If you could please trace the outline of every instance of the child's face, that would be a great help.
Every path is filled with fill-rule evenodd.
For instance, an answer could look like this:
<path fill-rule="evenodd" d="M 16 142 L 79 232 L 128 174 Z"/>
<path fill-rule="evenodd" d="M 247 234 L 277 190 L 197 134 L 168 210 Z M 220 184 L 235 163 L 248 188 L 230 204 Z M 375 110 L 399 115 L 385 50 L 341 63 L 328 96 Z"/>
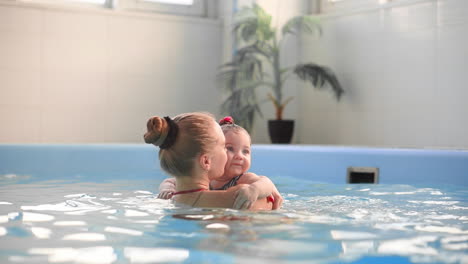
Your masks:
<path fill-rule="evenodd" d="M 249 135 L 244 131 L 232 132 L 234 131 L 230 131 L 225 134 L 226 143 L 227 159 L 224 175 L 231 178 L 239 175 L 249 170 L 251 162 L 251 140 Z"/>

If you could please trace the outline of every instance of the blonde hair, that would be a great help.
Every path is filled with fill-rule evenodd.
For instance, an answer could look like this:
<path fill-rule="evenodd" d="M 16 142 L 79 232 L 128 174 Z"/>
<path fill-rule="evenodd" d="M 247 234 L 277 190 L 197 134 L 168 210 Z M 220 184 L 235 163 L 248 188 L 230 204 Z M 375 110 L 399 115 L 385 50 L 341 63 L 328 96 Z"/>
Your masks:
<path fill-rule="evenodd" d="M 235 123 L 234 119 L 230 116 L 226 116 L 218 122 L 221 127 L 222 130 L 224 135 L 225 135 L 229 132 L 233 132 L 237 134 L 241 132 L 245 132 L 249 137 L 250 141 L 251 141 L 250 135 L 245 128 L 236 124 Z"/>
<path fill-rule="evenodd" d="M 159 156 L 161 168 L 168 173 L 176 177 L 186 176 L 190 176 L 193 170 L 195 162 L 195 158 L 213 148 L 217 141 L 213 136 L 213 129 L 215 119 L 211 114 L 202 112 L 194 112 L 177 115 L 173 120 L 167 117 L 163 118 L 156 116 L 150 118 L 147 125 L 148 130 L 144 137 L 146 143 L 153 144 L 160 147 Z"/>

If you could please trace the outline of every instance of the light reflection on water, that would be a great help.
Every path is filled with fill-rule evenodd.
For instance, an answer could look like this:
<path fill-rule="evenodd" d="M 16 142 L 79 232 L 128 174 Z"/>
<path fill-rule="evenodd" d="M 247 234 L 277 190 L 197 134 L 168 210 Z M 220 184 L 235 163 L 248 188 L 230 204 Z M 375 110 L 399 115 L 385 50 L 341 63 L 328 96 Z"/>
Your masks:
<path fill-rule="evenodd" d="M 106 263 L 215 262 L 222 263 L 286 261 L 290 263 L 344 263 L 356 261 L 364 257 L 380 257 L 399 256 L 412 263 L 468 263 L 468 214 L 467 191 L 460 187 L 422 188 L 405 185 L 345 185 L 317 184 L 285 178 L 274 179 L 285 199 L 283 209 L 275 212 L 249 212 L 226 209 L 215 210 L 178 208 L 169 201 L 156 199 L 157 182 L 141 182 L 137 181 L 102 183 L 70 182 L 61 181 L 21 184 L 10 182 L 0 184 L 0 263 Z"/>

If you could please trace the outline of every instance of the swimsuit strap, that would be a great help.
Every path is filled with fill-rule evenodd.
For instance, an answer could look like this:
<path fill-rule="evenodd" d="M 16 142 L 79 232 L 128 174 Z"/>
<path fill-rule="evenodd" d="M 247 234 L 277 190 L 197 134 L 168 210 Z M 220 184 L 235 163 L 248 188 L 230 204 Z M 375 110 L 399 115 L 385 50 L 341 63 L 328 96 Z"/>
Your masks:
<path fill-rule="evenodd" d="M 228 182 L 221 187 L 219 188 L 212 188 L 210 184 L 210 190 L 226 190 L 231 187 L 235 186 L 240 178 L 243 174 L 241 174 L 233 178 Z"/>

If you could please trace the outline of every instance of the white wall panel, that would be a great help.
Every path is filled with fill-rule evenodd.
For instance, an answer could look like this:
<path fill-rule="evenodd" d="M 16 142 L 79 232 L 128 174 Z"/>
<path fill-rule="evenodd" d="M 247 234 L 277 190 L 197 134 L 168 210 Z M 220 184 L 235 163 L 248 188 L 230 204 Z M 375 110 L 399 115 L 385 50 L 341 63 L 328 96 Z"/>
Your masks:
<path fill-rule="evenodd" d="M 105 130 L 107 109 L 102 105 L 70 105 L 66 106 L 62 105 L 51 105 L 48 104 L 43 106 L 41 124 L 41 142 L 56 143 L 68 143 L 72 142 L 89 143 L 102 142 L 106 135 Z M 125 120 L 116 119 L 115 122 L 120 121 L 121 129 L 126 129 L 125 124 Z"/>
<path fill-rule="evenodd" d="M 103 105 L 107 103 L 107 76 L 98 72 L 81 72 L 75 71 L 65 72 L 43 71 L 42 74 L 42 99 L 41 103 L 45 105 L 73 105 L 87 107 L 87 105 Z"/>
<path fill-rule="evenodd" d="M 14 32 L 24 34 L 32 34 L 30 33 L 38 34 L 42 32 L 42 12 L 36 9 L 20 8 L 9 6 L 0 6 L 0 32 Z"/>
<path fill-rule="evenodd" d="M 41 138 L 41 110 L 39 106 L 15 105 L 8 105 L 0 104 L 0 122 L 2 125 L 0 131 L 0 138 L 2 142 L 11 142 L 34 143 L 40 142 Z"/>
<path fill-rule="evenodd" d="M 463 116 L 468 116 L 468 108 L 465 103 L 468 96 L 465 78 L 468 74 L 468 24 L 466 18 L 468 14 L 467 1 L 446 0 L 398 3 L 384 8 L 374 8 L 364 12 L 343 13 L 323 16 L 324 38 L 312 41 L 306 38 L 305 42 L 312 42 L 311 49 L 304 48 L 305 58 L 317 58 L 334 69 L 347 92 L 337 107 L 329 101 L 325 102 L 314 92 L 303 92 L 301 100 L 302 117 L 301 122 L 313 123 L 319 128 L 318 122 L 330 123 L 332 119 L 327 119 L 327 112 L 337 110 L 339 133 L 335 138 L 330 138 L 330 134 L 325 135 L 321 127 L 318 132 L 310 132 L 314 128 L 310 125 L 300 125 L 303 143 L 326 144 L 411 147 L 468 148 L 468 124 Z M 318 106 L 321 110 L 319 116 L 308 114 Z M 331 39 L 336 39 L 336 43 L 331 43 Z"/>
<path fill-rule="evenodd" d="M 0 105 L 8 105 L 12 106 L 17 105 L 41 105 L 41 95 L 40 76 L 38 72 L 34 71 L 27 71 L 5 70 L 0 68 L 0 88 L 1 92 L 0 101 Z"/>
<path fill-rule="evenodd" d="M 39 34 L 30 32 L 26 33 L 21 33 L 13 31 L 3 30 L 5 31 L 0 30 L 0 69 L 19 70 L 36 71 L 40 69 L 41 61 L 41 53 L 40 49 L 41 45 L 41 38 Z"/>
<path fill-rule="evenodd" d="M 0 134 L 0 142 L 94 143 L 105 142 L 141 142 L 147 120 L 151 115 L 172 116 L 184 112 L 200 110 L 218 113 L 220 94 L 215 84 L 216 70 L 221 61 L 221 24 L 214 20 L 138 14 L 115 12 L 95 12 L 90 10 L 30 5 L 0 5 L 0 120 L 3 125 Z"/>

